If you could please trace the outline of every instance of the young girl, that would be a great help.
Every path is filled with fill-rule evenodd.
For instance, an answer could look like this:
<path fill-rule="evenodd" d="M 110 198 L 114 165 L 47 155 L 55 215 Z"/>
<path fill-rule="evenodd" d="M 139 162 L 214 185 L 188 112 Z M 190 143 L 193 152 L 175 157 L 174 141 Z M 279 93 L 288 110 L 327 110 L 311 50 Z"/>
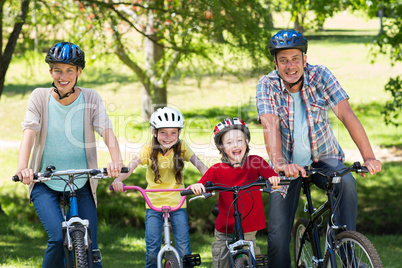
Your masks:
<path fill-rule="evenodd" d="M 184 125 L 184 120 L 182 115 L 177 110 L 167 107 L 159 109 L 152 114 L 150 121 L 152 136 L 152 142 L 144 145 L 141 149 L 138 157 L 134 157 L 128 166 L 130 170 L 128 174 L 122 174 L 114 181 L 112 185 L 115 191 L 123 191 L 123 186 L 122 181 L 128 177 L 139 164 L 147 165 L 146 179 L 148 184 L 147 189 L 171 189 L 184 188 L 183 177 L 182 171 L 184 167 L 184 161 L 189 161 L 203 174 L 206 172 L 207 168 L 192 151 L 185 142 L 179 139 L 180 132 Z M 161 212 L 157 212 L 147 207 L 145 224 L 146 228 L 145 241 L 146 239 L 146 267 L 157 267 L 157 256 L 161 247 L 162 229 L 163 221 Z M 177 249 L 181 259 L 186 255 L 191 254 L 190 250 L 189 229 L 185 203 L 182 208 L 176 211 L 170 213 L 173 233 Z M 179 202 L 181 197 L 179 192 L 159 192 L 153 193 L 149 192 L 148 195 L 151 203 L 157 207 L 168 206 L 176 206 Z"/>

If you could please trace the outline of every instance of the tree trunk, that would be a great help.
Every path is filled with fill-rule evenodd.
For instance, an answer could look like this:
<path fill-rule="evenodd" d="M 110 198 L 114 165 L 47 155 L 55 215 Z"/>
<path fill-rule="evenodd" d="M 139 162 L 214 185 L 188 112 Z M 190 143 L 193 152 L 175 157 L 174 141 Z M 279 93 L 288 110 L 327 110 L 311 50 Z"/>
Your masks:
<path fill-rule="evenodd" d="M 164 48 L 158 44 L 159 39 L 155 33 L 154 24 L 154 12 L 156 11 L 148 10 L 148 17 L 146 33 L 148 35 L 145 39 L 144 47 L 145 53 L 145 70 L 149 83 L 149 84 L 144 85 L 144 92 L 142 102 L 142 115 L 146 121 L 148 120 L 154 111 L 158 108 L 166 106 L 167 100 L 167 91 L 165 83 L 161 82 L 161 77 L 165 64 L 163 61 L 164 52 Z"/>
<path fill-rule="evenodd" d="M 4 52 L 1 56 L 0 67 L 0 97 L 1 97 L 4 87 L 5 80 L 5 76 L 12 58 L 19 35 L 21 33 L 22 27 L 25 22 L 26 17 L 29 10 L 29 6 L 30 0 L 21 0 L 21 8 L 19 14 L 15 20 L 14 29 L 10 35 Z M 3 7 L 4 1 L 0 1 L 0 9 L 1 19 L 2 21 Z M 1 42 L 3 39 L 1 31 Z M 2 52 L 0 49 L 0 55 Z"/>

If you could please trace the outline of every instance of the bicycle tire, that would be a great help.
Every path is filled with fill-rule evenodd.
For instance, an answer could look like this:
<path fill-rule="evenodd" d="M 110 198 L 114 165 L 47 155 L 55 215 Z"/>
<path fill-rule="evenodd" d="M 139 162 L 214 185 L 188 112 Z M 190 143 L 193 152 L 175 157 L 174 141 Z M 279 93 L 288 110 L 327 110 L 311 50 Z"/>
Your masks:
<path fill-rule="evenodd" d="M 164 263 L 163 267 L 166 268 L 180 268 L 180 265 L 178 260 L 175 254 L 171 252 L 166 252 L 164 258 Z"/>
<path fill-rule="evenodd" d="M 294 246 L 294 260 L 297 267 L 316 267 L 313 261 L 314 253 L 313 248 L 311 243 L 313 236 L 311 232 L 308 233 L 307 237 L 303 242 L 302 239 L 303 235 L 306 230 L 307 224 L 308 224 L 308 220 L 304 218 L 299 218 L 296 222 L 294 226 L 292 234 Z M 300 250 L 300 247 L 302 247 L 301 255 L 299 260 L 297 260 L 298 255 Z"/>
<path fill-rule="evenodd" d="M 371 242 L 362 234 L 355 231 L 344 231 L 336 236 L 336 238 L 339 248 L 335 250 L 336 256 L 336 262 L 338 267 L 363 267 L 382 268 L 383 266 L 380 258 L 376 250 Z M 331 267 L 330 258 L 329 252 L 326 252 L 324 260 L 324 267 Z M 341 253 L 346 251 L 346 254 Z M 342 255 L 346 257 L 342 257 Z"/>
<path fill-rule="evenodd" d="M 247 259 L 243 257 L 238 257 L 240 258 L 236 258 L 234 262 L 234 266 L 232 267 L 237 268 L 243 268 L 248 267 L 248 263 Z"/>
<path fill-rule="evenodd" d="M 74 261 L 73 259 L 73 267 L 76 268 L 85 268 L 89 266 L 88 261 L 88 256 L 87 251 L 85 248 L 84 238 L 84 234 L 80 231 L 76 231 L 72 233 L 73 254 Z"/>

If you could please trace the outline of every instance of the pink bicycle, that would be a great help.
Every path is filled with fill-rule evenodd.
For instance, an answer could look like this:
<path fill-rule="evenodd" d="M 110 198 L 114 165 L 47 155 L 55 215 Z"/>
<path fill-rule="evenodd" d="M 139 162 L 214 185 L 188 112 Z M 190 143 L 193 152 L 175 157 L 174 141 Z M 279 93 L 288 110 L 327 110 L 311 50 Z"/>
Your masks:
<path fill-rule="evenodd" d="M 137 190 L 141 193 L 149 207 L 153 210 L 159 212 L 163 212 L 163 222 L 164 246 L 160 250 L 157 257 L 157 268 L 179 268 L 197 266 L 201 265 L 201 258 L 199 254 L 186 255 L 183 259 L 180 258 L 177 250 L 172 244 L 170 237 L 170 226 L 169 222 L 170 218 L 170 212 L 180 209 L 186 200 L 186 196 L 182 196 L 180 201 L 178 205 L 174 207 L 168 206 L 163 206 L 159 208 L 154 206 L 149 199 L 147 192 L 169 192 L 187 190 L 191 188 L 189 187 L 186 189 L 144 189 L 138 186 L 128 186 L 124 185 L 123 187 L 124 191 L 129 190 Z M 113 190 L 112 185 L 109 189 Z"/>

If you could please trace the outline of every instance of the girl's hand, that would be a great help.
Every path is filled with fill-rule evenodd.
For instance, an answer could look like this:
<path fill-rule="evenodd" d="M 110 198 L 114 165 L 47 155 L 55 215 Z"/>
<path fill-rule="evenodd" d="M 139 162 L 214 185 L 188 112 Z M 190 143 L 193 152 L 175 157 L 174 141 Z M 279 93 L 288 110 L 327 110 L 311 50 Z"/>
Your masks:
<path fill-rule="evenodd" d="M 21 182 L 27 185 L 32 184 L 33 182 L 34 174 L 32 169 L 29 169 L 27 168 L 19 171 L 17 171 L 16 176 L 17 174 Z"/>
<path fill-rule="evenodd" d="M 121 169 L 124 165 L 122 161 L 117 161 L 119 162 L 109 162 L 107 165 L 107 172 L 109 177 L 116 178 L 118 177 L 121 171 Z"/>
<path fill-rule="evenodd" d="M 269 178 L 269 180 L 271 184 L 272 189 L 276 190 L 280 189 L 280 185 L 279 187 L 278 185 L 280 181 L 280 177 L 276 176 L 273 176 Z"/>
<path fill-rule="evenodd" d="M 195 183 L 197 184 L 190 185 L 190 189 L 192 190 L 194 194 L 199 195 L 201 195 L 204 191 L 205 193 L 205 188 L 203 184 L 199 183 Z"/>
<path fill-rule="evenodd" d="M 113 190 L 117 192 L 121 192 L 125 191 L 123 189 L 123 183 L 119 180 L 115 179 L 112 184 Z"/>

